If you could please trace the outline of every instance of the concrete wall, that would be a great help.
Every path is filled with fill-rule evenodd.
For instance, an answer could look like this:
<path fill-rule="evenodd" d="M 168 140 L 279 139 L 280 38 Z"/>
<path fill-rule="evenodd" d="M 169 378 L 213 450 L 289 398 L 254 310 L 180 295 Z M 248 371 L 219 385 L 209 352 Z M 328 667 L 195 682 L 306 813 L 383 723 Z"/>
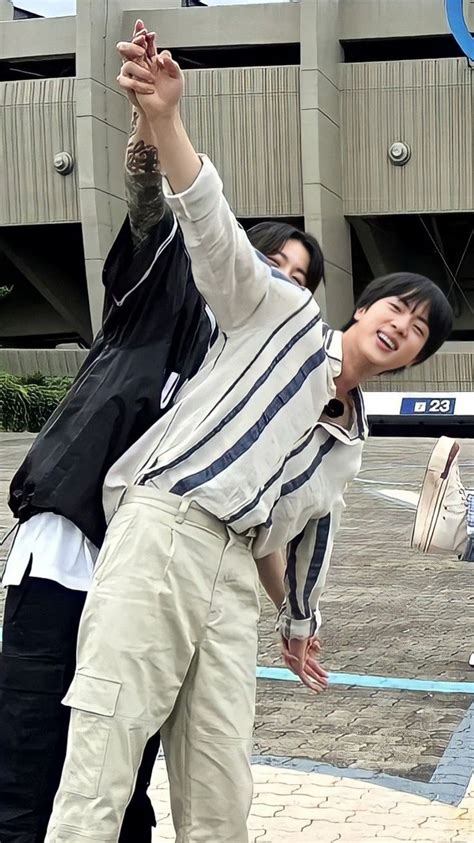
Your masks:
<path fill-rule="evenodd" d="M 29 376 L 38 372 L 45 375 L 74 377 L 87 356 L 87 351 L 79 349 L 0 349 L 0 371 L 19 376 Z"/>
<path fill-rule="evenodd" d="M 152 0 L 148 4 L 142 0 L 128 0 L 124 11 L 122 31 L 123 37 L 130 36 L 135 20 L 140 17 L 144 19 L 151 30 L 158 31 L 161 45 L 171 48 L 178 46 L 199 47 L 262 44 L 297 43 L 300 37 L 300 3 L 276 4 L 258 4 L 250 6 L 224 6 L 193 8 L 171 8 L 177 5 L 176 0 L 165 0 L 167 8 L 159 9 L 160 1 Z"/>
<path fill-rule="evenodd" d="M 77 165 L 71 174 L 62 176 L 56 172 L 53 165 L 54 156 L 60 152 L 69 152 L 76 162 L 75 80 L 66 78 L 34 81 L 0 83 L 0 155 L 2 163 L 0 171 L 0 225 L 36 224 L 50 222 L 78 221 L 80 216 L 78 201 Z"/>
<path fill-rule="evenodd" d="M 343 188 L 345 213 L 351 215 L 369 215 L 419 212 L 470 211 L 474 208 L 474 188 L 473 165 L 474 134 L 473 127 L 474 72 L 463 58 L 435 60 L 346 64 L 341 67 L 343 148 Z M 393 166 L 388 157 L 388 147 L 396 140 L 407 142 L 413 154 L 405 166 Z"/>
<path fill-rule="evenodd" d="M 434 392 L 444 391 L 449 392 L 473 392 L 474 354 L 471 343 L 464 343 L 465 350 L 456 352 L 451 351 L 439 352 L 423 364 L 405 370 L 397 375 L 386 374 L 369 380 L 365 385 L 366 391 L 397 392 L 409 391 Z"/>
<path fill-rule="evenodd" d="M 299 67 L 282 67 L 242 68 L 190 71 L 186 72 L 185 94 L 182 105 L 182 115 L 196 148 L 210 155 L 223 180 L 227 199 L 238 216 L 247 217 L 272 216 L 303 216 L 303 201 L 301 179 L 300 88 Z"/>
<path fill-rule="evenodd" d="M 0 225 L 45 223 L 80 220 L 79 197 L 87 215 L 90 207 L 88 189 L 120 200 L 111 229 L 113 235 L 123 215 L 123 149 L 128 128 L 129 106 L 121 95 L 88 77 L 78 79 L 55 79 L 0 83 L 0 118 L 3 128 L 1 143 L 5 165 L 0 172 Z M 224 180 L 227 196 L 238 216 L 303 216 L 301 173 L 300 90 L 299 66 L 187 71 L 182 113 L 196 147 L 210 155 Z M 60 176 L 53 168 L 54 155 L 62 150 L 71 153 L 76 166 L 69 176 Z M 76 128 L 80 138 L 80 155 L 77 150 Z M 101 198 L 95 193 L 93 199 L 100 206 Z"/>
<path fill-rule="evenodd" d="M 462 347 L 456 351 L 448 350 L 449 342 L 435 357 L 418 366 L 397 375 L 382 375 L 367 382 L 364 388 L 369 392 L 398 392 L 409 391 L 431 392 L 447 391 L 473 392 L 472 373 L 474 366 L 474 353 Z M 62 375 L 75 376 L 85 359 L 87 352 L 79 349 L 49 349 L 45 350 L 27 349 L 0 349 L 0 371 L 5 371 L 17 375 L 27 376 L 39 372 L 50 375 Z"/>
<path fill-rule="evenodd" d="M 0 21 L 8 21 L 13 20 L 14 12 L 13 4 L 8 0 L 0 0 Z"/>
<path fill-rule="evenodd" d="M 352 40 L 378 38 L 417 37 L 448 34 L 449 30 L 446 20 L 444 8 L 444 0 L 342 0 L 340 26 L 340 40 Z M 474 29 L 474 0 L 464 0 L 466 15 L 471 31 Z"/>
<path fill-rule="evenodd" d="M 0 14 L 0 60 L 8 59 L 31 58 L 45 56 L 72 55 L 76 52 L 76 18 L 72 16 L 60 18 L 12 20 L 4 21 Z M 79 1 L 78 6 L 82 5 L 82 0 Z"/>

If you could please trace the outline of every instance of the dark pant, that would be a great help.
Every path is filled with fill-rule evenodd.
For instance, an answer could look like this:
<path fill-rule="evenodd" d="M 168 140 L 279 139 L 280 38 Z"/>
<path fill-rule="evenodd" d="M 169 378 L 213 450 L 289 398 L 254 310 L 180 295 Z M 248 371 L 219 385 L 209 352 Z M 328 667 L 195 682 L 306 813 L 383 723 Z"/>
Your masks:
<path fill-rule="evenodd" d="M 31 577 L 26 574 L 21 585 L 8 587 L 3 628 L 3 650 L 0 659 L 0 843 L 43 843 L 65 757 L 69 716 L 69 709 L 60 703 L 74 675 L 78 627 L 85 599 L 85 593 L 68 589 L 52 581 Z M 158 734 L 148 742 L 138 775 L 135 791 L 124 818 L 119 843 L 151 843 L 151 828 L 156 824 L 153 809 L 146 792 L 160 743 Z"/>
<path fill-rule="evenodd" d="M 462 557 L 461 556 L 462 561 L 469 561 L 474 562 L 474 537 L 469 537 L 465 548 Z"/>

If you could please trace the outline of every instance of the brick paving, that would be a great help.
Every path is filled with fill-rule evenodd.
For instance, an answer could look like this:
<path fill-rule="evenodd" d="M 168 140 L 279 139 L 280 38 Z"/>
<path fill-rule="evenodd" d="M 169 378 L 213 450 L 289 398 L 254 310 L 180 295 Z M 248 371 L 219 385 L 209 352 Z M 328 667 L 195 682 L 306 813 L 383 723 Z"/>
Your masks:
<path fill-rule="evenodd" d="M 431 804 L 428 797 L 380 787 L 374 781 L 348 777 L 359 770 L 402 777 L 413 783 L 429 781 L 445 756 L 448 744 L 474 698 L 466 694 L 446 694 L 336 686 L 318 698 L 293 683 L 259 680 L 254 751 L 263 763 L 269 755 L 277 759 L 305 758 L 346 769 L 329 774 L 255 765 L 256 795 L 250 824 L 252 841 L 362 841 L 375 839 L 384 842 L 425 840 L 435 843 L 473 843 L 473 783 L 459 806 Z M 474 646 L 474 566 L 449 558 L 421 556 L 408 550 L 412 512 L 393 501 L 380 497 L 379 489 L 401 487 L 417 491 L 433 441 L 417 439 L 373 439 L 368 443 L 360 479 L 349 489 L 343 526 L 336 545 L 323 606 L 324 664 L 333 672 L 474 682 L 474 671 L 467 666 L 467 659 Z M 6 507 L 7 484 L 33 437 L 27 434 L 0 434 L 0 528 L 12 523 Z M 263 597 L 261 618 L 259 664 L 278 664 L 278 649 L 273 627 L 273 609 Z M 156 766 L 154 798 L 162 820 L 158 839 L 172 839 L 163 761 Z M 474 440 L 462 441 L 462 473 L 466 484 L 474 487 Z M 463 784 L 472 767 L 472 752 L 468 760 L 458 759 L 463 776 L 453 776 Z M 6 550 L 0 547 L 0 566 Z"/>
<path fill-rule="evenodd" d="M 474 836 L 474 776 L 459 806 L 447 805 L 410 793 L 382 788 L 370 780 L 359 780 L 344 777 L 275 769 L 267 766 L 253 766 L 255 790 L 249 824 L 249 843 L 337 843 L 368 843 L 411 843 L 418 840 L 427 843 L 472 843 Z M 167 779 L 164 762 L 160 760 L 155 769 L 150 793 L 159 825 L 153 836 L 153 841 L 176 839 L 171 820 Z"/>
<path fill-rule="evenodd" d="M 398 487 L 418 491 L 434 440 L 378 438 L 368 441 L 359 480 L 351 486 L 346 497 L 347 508 L 337 540 L 322 606 L 323 624 L 321 633 L 325 666 L 332 671 L 437 680 L 474 681 L 474 672 L 466 662 L 474 648 L 474 565 L 438 556 L 423 556 L 409 550 L 413 511 L 378 495 L 380 489 Z M 429 694 L 420 692 L 334 687 L 318 698 L 302 688 L 282 682 L 259 682 L 255 739 L 257 753 L 312 758 L 343 767 L 356 767 L 428 781 L 456 728 L 473 698 L 466 695 Z M 278 664 L 278 646 L 273 630 L 273 609 L 264 597 L 260 633 L 259 664 Z M 461 465 L 464 482 L 474 487 L 474 441 L 461 440 Z"/>
<path fill-rule="evenodd" d="M 304 688 L 285 682 L 259 681 L 254 748 L 255 754 L 312 759 L 339 767 L 360 768 L 374 772 L 398 775 L 419 781 L 429 781 L 445 750 L 454 731 L 460 724 L 474 697 L 467 695 L 434 695 L 417 692 L 335 687 L 317 698 Z"/>

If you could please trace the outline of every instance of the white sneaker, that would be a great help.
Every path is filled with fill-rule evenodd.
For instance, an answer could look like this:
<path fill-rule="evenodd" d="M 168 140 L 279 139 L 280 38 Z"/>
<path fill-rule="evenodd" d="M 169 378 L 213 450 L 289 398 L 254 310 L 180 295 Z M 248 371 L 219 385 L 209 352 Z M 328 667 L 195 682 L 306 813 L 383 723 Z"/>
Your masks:
<path fill-rule="evenodd" d="M 462 553 L 467 541 L 467 494 L 460 478 L 458 464 L 459 445 L 455 440 L 442 436 L 433 450 L 428 463 L 417 509 L 411 543 L 411 547 L 425 553 L 447 552 Z"/>

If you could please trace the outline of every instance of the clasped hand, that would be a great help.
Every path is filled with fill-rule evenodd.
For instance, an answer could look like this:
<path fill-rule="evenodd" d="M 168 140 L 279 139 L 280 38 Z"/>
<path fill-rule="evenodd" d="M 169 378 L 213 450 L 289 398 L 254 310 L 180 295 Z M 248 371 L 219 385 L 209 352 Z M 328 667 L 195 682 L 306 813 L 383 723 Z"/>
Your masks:
<path fill-rule="evenodd" d="M 122 59 L 122 67 L 117 79 L 121 88 L 125 91 L 132 103 L 150 119 L 167 118 L 174 116 L 184 89 L 184 78 L 178 63 L 173 60 L 169 51 L 165 50 L 158 52 L 155 43 L 155 33 L 149 33 L 142 21 L 138 20 L 135 25 L 132 42 L 118 42 L 117 49 Z"/>

